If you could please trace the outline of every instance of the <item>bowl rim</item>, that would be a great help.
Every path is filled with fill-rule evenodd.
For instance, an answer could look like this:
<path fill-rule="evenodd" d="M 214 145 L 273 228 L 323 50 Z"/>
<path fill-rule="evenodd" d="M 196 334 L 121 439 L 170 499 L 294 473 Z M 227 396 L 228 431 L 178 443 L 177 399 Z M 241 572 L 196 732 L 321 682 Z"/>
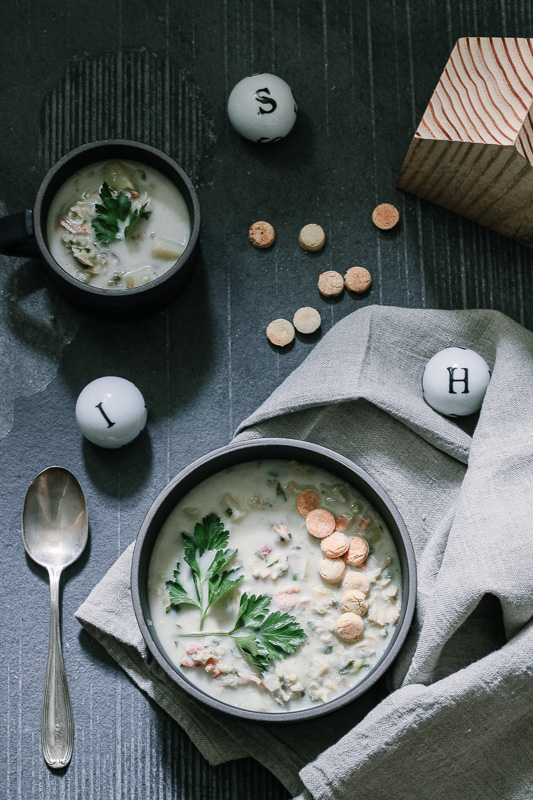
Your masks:
<path fill-rule="evenodd" d="M 57 276 L 76 290 L 96 299 L 112 297 L 115 305 L 122 298 L 133 298 L 139 295 L 154 294 L 186 265 L 195 249 L 199 238 L 201 218 L 200 204 L 197 192 L 190 178 L 181 165 L 165 152 L 146 143 L 134 140 L 109 138 L 87 142 L 69 151 L 54 163 L 41 181 L 33 206 L 34 234 L 41 256 Z M 51 185 L 69 164 L 84 158 L 89 153 L 96 150 L 94 161 L 106 160 L 105 150 L 121 149 L 132 151 L 123 157 L 142 162 L 142 154 L 148 154 L 151 159 L 158 160 L 169 169 L 179 176 L 184 188 L 177 186 L 189 206 L 185 194 L 189 195 L 192 211 L 190 236 L 183 254 L 161 275 L 147 284 L 129 289 L 108 289 L 85 284 L 73 276 L 54 259 L 48 246 L 46 230 L 41 221 L 43 209 L 47 211 L 58 189 L 79 167 L 74 167 L 69 174 L 63 177 L 60 184 L 49 199 L 47 209 L 45 203 Z M 134 150 L 139 154 L 136 158 Z"/>
<path fill-rule="evenodd" d="M 130 577 L 132 598 L 136 619 L 148 650 L 168 678 L 191 696 L 217 711 L 221 711 L 238 718 L 256 722 L 291 723 L 313 719 L 338 709 L 353 701 L 378 681 L 396 658 L 406 638 L 413 619 L 416 600 L 417 572 L 413 545 L 405 524 L 396 506 L 388 494 L 375 479 L 352 461 L 333 450 L 313 443 L 294 439 L 269 437 L 249 439 L 238 442 L 232 442 L 202 456 L 180 471 L 163 489 L 152 504 L 143 521 L 136 540 L 133 552 Z M 404 597 L 407 588 L 406 602 L 402 606 L 399 622 L 393 634 L 395 638 L 384 656 L 364 679 L 347 691 L 319 705 L 291 711 L 263 712 L 244 709 L 218 699 L 200 689 L 186 678 L 165 656 L 154 639 L 145 616 L 140 588 L 143 552 L 153 524 L 160 510 L 183 481 L 207 465 L 214 464 L 238 451 L 245 455 L 248 450 L 277 448 L 289 448 L 300 452 L 296 457 L 305 462 L 305 453 L 309 453 L 337 464 L 357 477 L 383 505 L 393 522 L 404 549 L 405 564 L 402 568 Z M 260 460 L 260 455 L 256 452 L 248 458 L 240 458 L 237 463 Z M 211 476 L 231 465 L 227 464 L 210 471 Z M 147 559 L 149 563 L 156 538 L 156 533 Z M 264 455 L 264 459 L 279 457 L 274 455 Z M 168 516 L 171 509 L 164 513 L 163 522 Z M 198 482 L 204 480 L 209 476 L 205 475 Z M 396 536 L 392 534 L 397 548 Z M 370 500 L 375 506 L 375 497 Z M 407 565 L 407 575 L 403 574 Z"/>

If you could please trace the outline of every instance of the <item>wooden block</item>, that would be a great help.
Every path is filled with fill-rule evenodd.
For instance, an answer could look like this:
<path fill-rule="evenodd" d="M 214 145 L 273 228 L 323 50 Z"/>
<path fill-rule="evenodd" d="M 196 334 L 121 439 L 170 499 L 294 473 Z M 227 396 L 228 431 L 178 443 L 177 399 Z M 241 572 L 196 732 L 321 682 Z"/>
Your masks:
<path fill-rule="evenodd" d="M 467 37 L 457 42 L 411 143 L 398 180 L 398 187 L 462 215 L 533 248 L 533 38 L 495 38 Z"/>

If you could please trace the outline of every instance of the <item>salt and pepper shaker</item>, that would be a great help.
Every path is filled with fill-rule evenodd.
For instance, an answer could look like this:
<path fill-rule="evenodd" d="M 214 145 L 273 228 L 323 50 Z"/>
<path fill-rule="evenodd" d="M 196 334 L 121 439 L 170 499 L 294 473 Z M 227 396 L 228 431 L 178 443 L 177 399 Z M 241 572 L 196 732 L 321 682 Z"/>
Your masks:
<path fill-rule="evenodd" d="M 427 362 L 423 375 L 422 383 L 424 400 L 435 410 L 444 415 L 453 417 L 470 415 L 480 409 L 491 377 L 491 373 L 487 363 L 480 355 L 471 349 L 459 347 L 451 347 L 438 352 Z"/>
<path fill-rule="evenodd" d="M 269 143 L 282 139 L 293 129 L 297 115 L 297 106 L 291 88 L 284 80 L 273 74 L 263 73 L 246 77 L 236 84 L 229 96 L 227 110 L 231 124 L 242 136 L 254 142 Z"/>
<path fill-rule="evenodd" d="M 138 388 L 132 382 L 120 377 L 109 376 L 96 379 L 87 385 L 79 395 L 76 405 L 76 419 L 83 434 L 90 442 L 105 448 L 118 448 L 132 441 L 145 427 L 147 415 L 144 399 Z"/>

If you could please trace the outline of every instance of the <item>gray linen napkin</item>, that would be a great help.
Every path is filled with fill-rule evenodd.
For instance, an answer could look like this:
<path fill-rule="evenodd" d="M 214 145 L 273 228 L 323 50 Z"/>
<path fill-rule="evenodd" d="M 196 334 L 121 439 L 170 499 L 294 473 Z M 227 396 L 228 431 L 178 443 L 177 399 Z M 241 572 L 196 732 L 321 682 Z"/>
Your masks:
<path fill-rule="evenodd" d="M 281 727 L 243 723 L 213 712 L 168 683 L 147 652 L 135 620 L 129 589 L 131 545 L 77 611 L 78 620 L 95 636 L 141 688 L 179 722 L 212 764 L 250 754 L 262 762 L 293 792 L 314 800 L 383 798 L 532 800 L 533 792 L 533 737 L 531 723 L 533 700 L 533 529 L 531 509 L 533 494 L 532 441 L 533 334 L 496 311 L 413 311 L 372 305 L 344 318 L 324 337 L 300 366 L 239 429 L 237 439 L 273 436 L 311 440 L 342 453 L 365 469 L 385 488 L 399 508 L 413 540 L 419 573 L 416 615 L 408 639 L 387 679 L 355 702 L 317 722 Z M 421 398 L 421 378 L 425 363 L 438 350 L 455 345 L 472 347 L 486 359 L 494 372 L 472 439 L 462 426 L 435 413 Z"/>

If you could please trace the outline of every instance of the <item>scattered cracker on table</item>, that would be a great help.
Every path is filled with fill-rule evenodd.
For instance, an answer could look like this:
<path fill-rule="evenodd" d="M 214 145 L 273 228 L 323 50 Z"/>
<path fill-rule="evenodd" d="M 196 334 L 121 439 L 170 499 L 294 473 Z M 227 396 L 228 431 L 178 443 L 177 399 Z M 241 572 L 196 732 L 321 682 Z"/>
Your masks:
<path fill-rule="evenodd" d="M 337 296 L 341 294 L 344 288 L 344 280 L 342 275 L 335 271 L 331 270 L 323 273 L 319 276 L 318 283 L 318 289 L 323 296 L 330 297 Z"/>
<path fill-rule="evenodd" d="M 260 249 L 265 249 L 271 246 L 275 240 L 275 231 L 273 227 L 270 223 L 263 221 L 257 221 L 249 228 L 249 239 L 254 246 Z"/>
<path fill-rule="evenodd" d="M 349 290 L 356 293 L 362 293 L 368 290 L 371 285 L 372 279 L 369 271 L 362 267 L 357 266 L 348 269 L 344 277 L 345 286 Z"/>
<path fill-rule="evenodd" d="M 388 230 L 394 227 L 399 222 L 399 213 L 395 206 L 387 203 L 384 203 L 377 206 L 372 213 L 372 220 L 377 227 L 383 230 Z"/>
<path fill-rule="evenodd" d="M 299 243 L 303 250 L 314 252 L 322 249 L 325 243 L 325 233 L 321 226 L 317 224 L 306 224 L 301 230 L 299 236 Z"/>
<path fill-rule="evenodd" d="M 266 330 L 266 335 L 271 343 L 277 346 L 283 347 L 291 343 L 294 339 L 295 333 L 293 325 L 286 319 L 281 318 L 273 321 L 269 324 Z"/>
<path fill-rule="evenodd" d="M 293 319 L 293 325 L 299 333 L 306 334 L 314 333 L 321 325 L 321 315 L 317 310 L 311 307 L 302 307 L 295 312 Z"/>

